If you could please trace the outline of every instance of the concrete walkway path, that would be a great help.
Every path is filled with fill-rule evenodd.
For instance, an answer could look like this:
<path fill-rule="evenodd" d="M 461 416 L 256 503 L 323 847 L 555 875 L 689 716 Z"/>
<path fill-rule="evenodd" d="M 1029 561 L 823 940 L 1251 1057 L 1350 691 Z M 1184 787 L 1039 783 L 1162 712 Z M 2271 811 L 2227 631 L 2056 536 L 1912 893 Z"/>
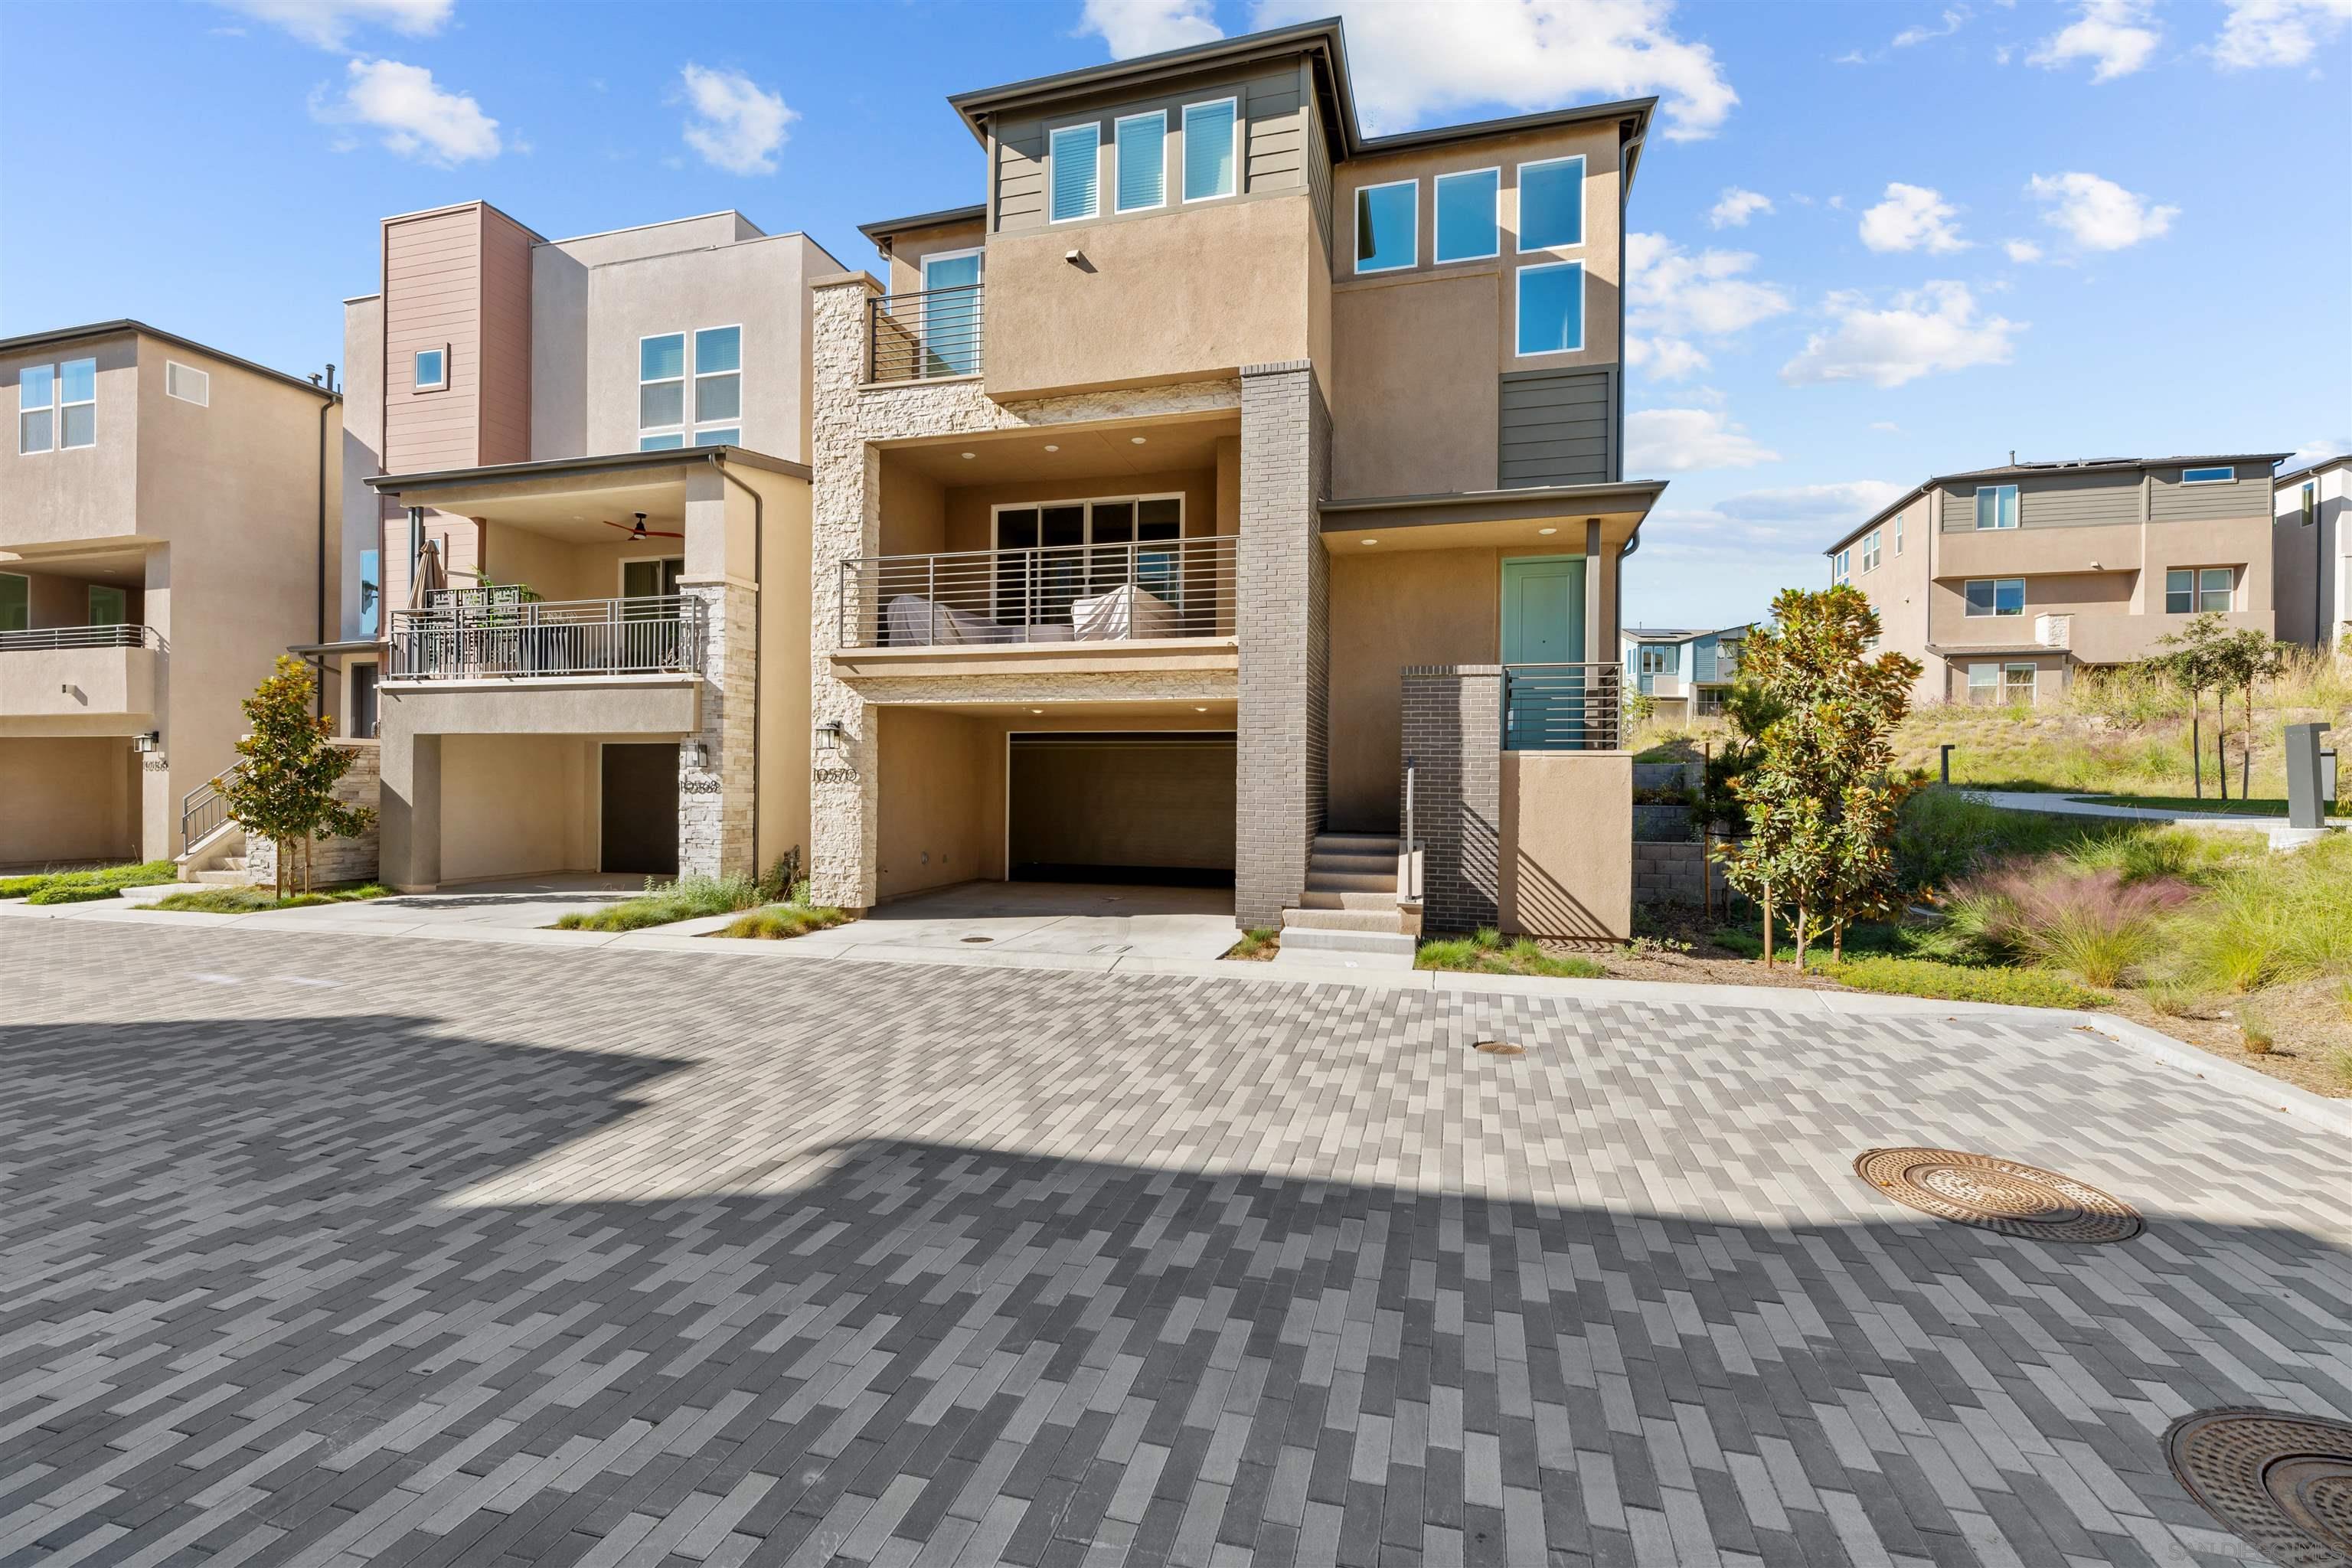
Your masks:
<path fill-rule="evenodd" d="M 1998 808 L 2060 816 L 2103 817 L 2205 829 L 2218 828 L 2265 833 L 2287 827 L 2287 818 L 2119 805 L 2058 793 L 1966 788 L 1959 793 Z M 2340 828 L 2352 828 L 2352 817 L 2331 816 L 2328 825 Z"/>

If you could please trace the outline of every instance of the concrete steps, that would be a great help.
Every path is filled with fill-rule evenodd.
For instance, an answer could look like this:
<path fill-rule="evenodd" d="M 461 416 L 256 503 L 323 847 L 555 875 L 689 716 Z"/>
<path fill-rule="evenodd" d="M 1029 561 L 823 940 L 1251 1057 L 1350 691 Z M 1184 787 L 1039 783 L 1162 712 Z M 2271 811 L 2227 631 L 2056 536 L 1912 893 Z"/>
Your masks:
<path fill-rule="evenodd" d="M 1299 930 L 1345 931 L 1394 933 L 1398 931 L 1398 919 L 1393 899 L 1389 899 L 1384 907 L 1331 908 L 1307 907 L 1285 910 L 1282 921 L 1286 941 L 1290 931 Z"/>
<path fill-rule="evenodd" d="M 1397 907 L 1397 838 L 1388 836 L 1356 834 L 1318 834 L 1311 847 L 1306 884 L 1297 907 L 1284 910 L 1281 951 L 1275 961 L 1327 967 L 1410 969 L 1418 943 L 1401 930 Z"/>
<path fill-rule="evenodd" d="M 246 886 L 250 880 L 247 857 L 241 853 L 228 856 L 222 859 L 216 868 L 196 871 L 192 874 L 184 873 L 183 879 L 205 885 L 220 886 Z"/>
<path fill-rule="evenodd" d="M 1414 938 L 1396 931 L 1333 930 L 1285 925 L 1280 948 L 1273 962 L 1324 967 L 1411 970 L 1418 943 Z"/>

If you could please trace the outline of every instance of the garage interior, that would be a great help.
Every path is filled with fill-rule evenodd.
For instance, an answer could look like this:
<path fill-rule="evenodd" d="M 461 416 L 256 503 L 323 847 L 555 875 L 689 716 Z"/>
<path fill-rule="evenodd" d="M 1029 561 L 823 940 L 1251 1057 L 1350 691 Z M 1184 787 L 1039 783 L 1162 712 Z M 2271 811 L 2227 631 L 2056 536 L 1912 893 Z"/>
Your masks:
<path fill-rule="evenodd" d="M 1109 883 L 1231 888 L 1235 876 L 1235 736 L 1230 731 L 1198 732 L 1013 732 L 1009 738 L 1007 853 L 1008 880 Z"/>

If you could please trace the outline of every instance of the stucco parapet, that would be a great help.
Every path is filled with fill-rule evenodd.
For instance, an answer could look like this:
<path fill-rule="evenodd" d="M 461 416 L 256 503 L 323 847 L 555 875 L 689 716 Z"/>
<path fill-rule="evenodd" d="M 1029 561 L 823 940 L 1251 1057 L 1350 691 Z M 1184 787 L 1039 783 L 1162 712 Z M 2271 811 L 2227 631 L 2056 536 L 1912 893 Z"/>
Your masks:
<path fill-rule="evenodd" d="M 859 270 L 817 276 L 810 279 L 808 287 L 813 290 L 819 292 L 861 286 L 871 293 L 879 294 L 885 292 L 884 286 L 869 273 Z"/>
<path fill-rule="evenodd" d="M 862 696 L 876 705 L 950 707 L 1001 703 L 1050 704 L 1055 702 L 1137 700 L 1234 701 L 1239 693 L 1237 671 L 1139 671 L 1042 676 L 1021 675 L 895 679 L 858 682 Z"/>
<path fill-rule="evenodd" d="M 1240 384 L 1237 378 L 1220 378 L 1142 387 L 1113 389 L 1000 404 L 988 395 L 982 383 L 965 378 L 949 382 L 856 385 L 854 416 L 859 437 L 873 442 L 935 435 L 1019 430 L 1082 424 L 1176 417 L 1240 411 Z M 828 415 L 820 396 L 819 418 Z"/>

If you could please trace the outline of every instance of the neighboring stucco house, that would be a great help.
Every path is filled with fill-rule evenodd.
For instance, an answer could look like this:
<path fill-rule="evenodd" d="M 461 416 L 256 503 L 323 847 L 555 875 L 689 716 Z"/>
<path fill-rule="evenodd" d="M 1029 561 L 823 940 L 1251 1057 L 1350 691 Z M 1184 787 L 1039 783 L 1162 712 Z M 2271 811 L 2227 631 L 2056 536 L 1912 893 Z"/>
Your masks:
<path fill-rule="evenodd" d="M 1652 700 L 1655 714 L 1663 720 L 1680 721 L 1719 715 L 1723 698 L 1737 679 L 1740 649 L 1755 623 L 1712 629 L 1623 627 L 1619 636 L 1627 686 Z"/>
<path fill-rule="evenodd" d="M 2276 566 L 2277 635 L 2281 640 L 2335 648 L 2352 661 L 2352 526 L 2347 526 L 2347 489 L 2352 487 L 2352 455 L 2341 455 L 2280 474 L 2275 480 L 2273 554 Z"/>
<path fill-rule="evenodd" d="M 0 450 L 0 866 L 176 858 L 184 846 L 183 803 L 231 764 L 244 725 L 241 705 L 290 641 L 317 639 L 331 616 L 341 541 L 331 519 L 341 460 L 340 406 L 330 390 L 134 321 L 121 320 L 0 340 L 0 393 L 9 433 Z"/>
<path fill-rule="evenodd" d="M 382 740 L 381 877 L 399 888 L 556 872 L 747 872 L 808 841 L 809 653 L 808 468 L 811 279 L 841 266 L 803 234 L 766 235 L 734 211 L 551 241 L 487 204 L 474 201 L 382 221 L 383 289 L 345 302 L 349 409 L 341 519 L 347 558 L 341 626 L 307 651 L 337 672 L 349 731 Z"/>
<path fill-rule="evenodd" d="M 2158 642 L 2200 612 L 2219 612 L 2230 626 L 2273 632 L 2272 472 L 2283 453 L 2018 463 L 1928 479 L 1828 547 L 1831 580 L 1864 590 L 1882 616 L 1882 648 L 1908 654 L 1924 666 L 1914 697 L 1923 702 L 2029 703 L 2056 698 L 2078 668 L 2126 664 L 2159 651 Z"/>
<path fill-rule="evenodd" d="M 1411 777 L 1430 922 L 1623 935 L 1629 921 L 1630 758 L 1617 747 L 1619 561 L 1664 485 L 1621 475 L 1622 219 L 1653 106 L 1648 99 L 1375 138 L 1359 129 L 1340 26 L 1318 22 L 963 94 L 950 100 L 975 142 L 979 202 L 867 226 L 886 281 L 855 271 L 816 284 L 814 872 L 818 898 L 855 909 L 966 879 L 1230 880 L 1241 925 L 1288 924 L 1292 946 L 1401 943 L 1397 859 Z"/>

